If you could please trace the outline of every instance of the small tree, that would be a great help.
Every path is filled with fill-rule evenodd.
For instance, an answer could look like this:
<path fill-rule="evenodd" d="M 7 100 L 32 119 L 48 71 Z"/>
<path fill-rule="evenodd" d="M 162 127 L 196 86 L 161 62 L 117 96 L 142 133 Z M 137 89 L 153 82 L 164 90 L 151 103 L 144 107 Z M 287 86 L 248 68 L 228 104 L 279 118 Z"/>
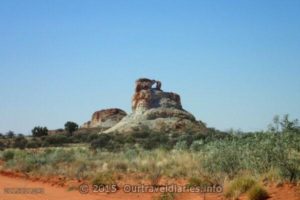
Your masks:
<path fill-rule="evenodd" d="M 69 121 L 65 123 L 65 129 L 67 132 L 67 134 L 68 132 L 71 136 L 73 132 L 77 130 L 78 130 L 78 124 L 77 124 L 74 122 Z"/>
<path fill-rule="evenodd" d="M 300 130 L 299 123 L 298 119 L 290 120 L 289 115 L 287 114 L 285 115 L 284 115 L 282 119 L 277 115 L 273 117 L 273 123 L 269 125 L 268 129 L 272 132 L 279 133 L 292 131 L 293 132 L 299 132 Z"/>
<path fill-rule="evenodd" d="M 16 134 L 12 131 L 8 131 L 6 134 L 7 138 L 13 138 L 15 135 Z"/>
<path fill-rule="evenodd" d="M 283 116 L 283 118 L 280 123 L 281 127 L 283 132 L 288 131 L 294 131 L 298 129 L 298 119 L 292 120 L 289 119 L 289 115 L 287 114 Z"/>
<path fill-rule="evenodd" d="M 48 135 L 48 131 L 47 127 L 43 127 L 38 126 L 36 127 L 35 127 L 32 129 L 32 133 L 33 137 L 39 137 Z"/>

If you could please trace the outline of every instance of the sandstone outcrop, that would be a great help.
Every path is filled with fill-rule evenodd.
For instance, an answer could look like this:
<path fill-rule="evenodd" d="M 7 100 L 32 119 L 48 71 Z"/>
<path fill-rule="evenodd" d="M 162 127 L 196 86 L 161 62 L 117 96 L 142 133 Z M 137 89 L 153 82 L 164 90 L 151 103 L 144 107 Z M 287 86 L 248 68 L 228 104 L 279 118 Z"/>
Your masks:
<path fill-rule="evenodd" d="M 120 109 L 116 108 L 112 108 L 110 109 L 106 109 L 94 112 L 92 116 L 92 120 L 85 123 L 80 127 L 83 128 L 100 128 L 104 130 L 105 130 L 112 127 L 122 120 L 122 118 L 126 116 L 127 115 L 126 112 Z"/>
<path fill-rule="evenodd" d="M 180 133 L 189 132 L 201 132 L 205 133 L 207 129 L 203 123 L 199 121 L 197 121 L 193 115 L 182 108 L 180 97 L 178 94 L 170 92 L 164 92 L 161 88 L 161 82 L 159 81 L 144 78 L 136 80 L 135 92 L 132 99 L 132 113 L 123 118 L 121 121 L 111 128 L 103 132 L 106 133 L 123 133 L 142 132 L 140 131 L 149 132 L 158 132 L 165 133 L 182 132 Z"/>

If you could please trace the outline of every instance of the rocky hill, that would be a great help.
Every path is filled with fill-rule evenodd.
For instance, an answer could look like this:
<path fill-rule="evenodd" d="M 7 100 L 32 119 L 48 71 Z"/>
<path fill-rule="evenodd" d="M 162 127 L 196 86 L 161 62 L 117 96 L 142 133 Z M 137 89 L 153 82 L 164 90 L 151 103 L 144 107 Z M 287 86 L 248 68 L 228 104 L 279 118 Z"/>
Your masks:
<path fill-rule="evenodd" d="M 189 132 L 201 132 L 206 133 L 207 130 L 205 126 L 201 121 L 197 121 L 193 115 L 182 108 L 180 97 L 178 94 L 170 92 L 164 92 L 161 88 L 161 82 L 144 78 L 136 80 L 135 91 L 132 100 L 132 113 L 126 116 L 119 122 L 104 132 L 105 133 L 122 133 L 145 132 L 153 132 L 170 133 L 176 132 L 180 133 Z"/>

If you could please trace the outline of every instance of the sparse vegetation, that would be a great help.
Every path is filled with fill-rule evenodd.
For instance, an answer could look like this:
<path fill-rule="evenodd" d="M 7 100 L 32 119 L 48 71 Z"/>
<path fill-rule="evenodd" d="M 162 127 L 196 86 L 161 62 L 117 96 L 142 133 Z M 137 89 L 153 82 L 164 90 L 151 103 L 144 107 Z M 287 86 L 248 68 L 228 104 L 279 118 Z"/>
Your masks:
<path fill-rule="evenodd" d="M 200 134 L 182 134 L 138 133 L 124 135 L 120 134 L 98 134 L 97 129 L 92 132 L 79 129 L 71 135 L 65 133 L 36 137 L 15 136 L 11 138 L 0 139 L 3 150 L 0 154 L 0 159 L 5 161 L 3 168 L 24 172 L 30 175 L 63 176 L 80 180 L 88 180 L 100 184 L 107 184 L 116 181 L 117 174 L 124 174 L 128 175 L 139 174 L 148 179 L 153 186 L 159 186 L 161 181 L 164 177 L 175 178 L 185 178 L 188 182 L 188 186 L 199 186 L 216 184 L 221 185 L 228 182 L 225 192 L 225 197 L 233 199 L 244 193 L 248 193 L 249 199 L 257 200 L 264 198 L 264 192 L 257 182 L 263 179 L 272 182 L 300 182 L 300 137 L 299 130 L 295 124 L 289 125 L 288 118 L 284 118 L 283 122 L 276 120 L 273 126 L 278 128 L 272 129 L 265 132 L 247 133 L 236 132 L 226 133 L 221 133 L 213 129 L 206 135 Z M 10 147 L 21 149 L 5 149 Z M 46 146 L 48 148 L 33 149 Z"/>

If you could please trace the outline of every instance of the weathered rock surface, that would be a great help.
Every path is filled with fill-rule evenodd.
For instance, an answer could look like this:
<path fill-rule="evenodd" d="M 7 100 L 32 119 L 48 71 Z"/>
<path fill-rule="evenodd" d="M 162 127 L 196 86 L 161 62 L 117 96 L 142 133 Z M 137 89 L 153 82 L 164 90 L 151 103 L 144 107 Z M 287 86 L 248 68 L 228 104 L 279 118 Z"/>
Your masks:
<path fill-rule="evenodd" d="M 120 121 L 127 115 L 126 112 L 120 109 L 116 108 L 112 108 L 110 109 L 106 109 L 98 111 L 97 111 L 94 113 L 93 113 L 91 121 L 89 121 L 85 123 L 80 127 L 82 128 L 101 128 L 104 130 L 105 130 L 112 127 L 118 123 Z"/>
<path fill-rule="evenodd" d="M 167 133 L 180 132 L 182 133 L 187 132 L 201 132 L 205 133 L 207 129 L 203 123 L 196 120 L 194 116 L 182 108 L 180 97 L 178 94 L 170 92 L 165 92 L 161 90 L 161 82 L 144 78 L 136 80 L 135 92 L 132 99 L 132 113 L 123 118 L 121 121 L 111 128 L 105 131 L 104 133 L 124 133 L 141 132 L 143 131 Z"/>

